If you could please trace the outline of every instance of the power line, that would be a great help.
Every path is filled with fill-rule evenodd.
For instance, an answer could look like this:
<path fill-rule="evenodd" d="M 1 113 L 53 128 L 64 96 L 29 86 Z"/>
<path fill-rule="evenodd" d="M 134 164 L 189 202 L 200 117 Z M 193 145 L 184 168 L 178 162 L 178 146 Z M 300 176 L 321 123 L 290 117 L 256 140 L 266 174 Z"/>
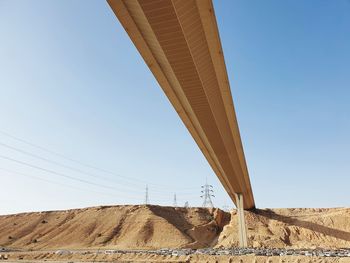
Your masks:
<path fill-rule="evenodd" d="M 92 177 L 96 179 L 98 179 L 101 177 L 98 175 L 92 174 L 75 168 L 46 158 L 23 150 L 9 145 L 4 143 L 0 142 L 1 147 L 2 146 L 21 153 L 49 163 L 54 164 L 61 167 L 66 168 L 79 173 L 85 175 Z M 154 190 L 156 196 L 157 195 L 159 195 L 160 191 L 163 196 L 166 195 L 162 193 L 169 192 L 165 190 L 161 191 Z M 141 187 L 138 185 L 134 184 L 133 188 L 128 188 L 135 192 L 135 186 L 137 187 Z M 182 193 L 185 195 L 190 195 L 193 193 Z M 109 181 L 110 183 L 110 180 L 105 177 L 102 177 L 105 179 Z M 119 185 L 120 184 L 124 184 L 124 182 L 119 182 L 118 187 Z"/>
<path fill-rule="evenodd" d="M 125 179 L 133 182 L 138 181 L 143 184 L 148 183 L 146 184 L 152 185 L 156 187 L 160 187 L 162 188 L 157 191 L 163 191 L 162 187 L 163 188 L 166 187 L 170 188 L 173 186 L 155 184 L 146 182 L 146 181 L 135 178 L 123 176 L 107 170 L 88 164 L 72 158 L 65 155 L 41 146 L 30 142 L 28 141 L 12 135 L 6 132 L 0 130 L 0 134 L 1 134 L 8 137 L 28 145 L 46 152 L 59 157 L 86 167 L 98 171 Z M 55 162 L 58 166 L 58 163 L 42 157 L 32 154 L 33 158 L 34 156 L 38 156 L 34 158 L 41 158 L 42 160 L 46 159 L 46 161 Z M 181 189 L 188 190 L 193 190 L 196 188 L 194 187 L 186 187 L 188 188 L 183 188 Z M 66 168 L 70 169 L 79 170 L 79 169 L 64 165 Z M 84 174 L 88 174 L 85 171 Z M 2 144 L 3 146 L 6 144 Z M 60 166 L 62 166 L 61 163 Z"/>
<path fill-rule="evenodd" d="M 97 177 L 105 179 L 110 181 L 110 178 L 105 177 L 98 175 L 98 176 L 94 174 L 89 173 L 73 167 L 57 162 L 38 155 L 34 154 L 31 153 L 17 148 L 0 142 L 1 147 L 2 146 L 10 149 L 21 153 L 35 158 L 52 164 L 63 167 L 64 168 L 69 169 L 76 172 L 80 173 L 84 175 L 90 176 L 95 178 Z"/>
<path fill-rule="evenodd" d="M 139 194 L 137 198 L 136 196 L 120 195 L 116 194 L 107 192 L 101 192 L 94 190 L 77 187 L 73 185 L 63 184 L 65 183 L 58 182 L 44 178 L 16 171 L 1 167 L 0 166 L 0 170 L 2 170 L 12 174 L 17 175 L 24 176 L 24 177 L 42 181 L 56 185 L 59 185 L 65 187 L 71 188 L 77 190 L 83 191 L 89 193 L 93 192 L 98 194 L 107 195 L 113 197 L 124 198 L 136 200 L 140 200 L 140 196 Z M 166 201 L 165 199 L 153 199 L 154 201 L 161 202 Z"/>
<path fill-rule="evenodd" d="M 82 179 L 77 178 L 58 172 L 48 169 L 35 165 L 30 164 L 26 162 L 20 161 L 6 156 L 0 155 L 0 158 L 14 162 L 26 166 L 40 170 L 42 170 L 42 171 L 66 178 L 84 183 L 98 187 L 120 192 L 123 192 L 123 190 L 121 189 L 117 189 L 113 187 L 100 184 L 89 181 Z M 154 199 L 154 201 L 162 202 L 163 201 L 167 201 L 167 199 L 161 199 L 157 198 L 159 199 Z M 139 194 L 142 192 L 138 191 L 134 191 L 126 190 L 125 192 L 130 193 L 128 192 L 133 192 Z M 148 190 L 147 188 L 147 192 L 148 194 Z"/>
<path fill-rule="evenodd" d="M 2 131 L 0 131 L 0 133 L 13 139 L 21 142 L 49 153 L 60 157 L 61 158 L 77 163 L 80 165 L 87 167 L 91 169 L 98 170 L 105 173 L 111 174 L 111 175 L 126 179 L 127 180 L 138 180 L 144 183 L 144 181 L 139 179 L 122 176 L 94 166 L 80 162 L 80 161 L 73 159 L 64 155 L 48 149 L 44 147 L 34 144 L 22 139 Z M 1 145 L 23 153 L 31 156 L 37 158 L 53 163 L 57 165 L 64 166 L 69 169 L 73 169 L 77 171 L 80 170 L 69 166 L 63 165 L 59 163 L 39 156 L 34 154 L 29 153 L 11 146 L 5 145 L 7 144 L 0 143 Z"/>
<path fill-rule="evenodd" d="M 0 142 L 1 147 L 2 146 L 21 153 L 35 158 L 52 164 L 63 167 L 64 168 L 69 169 L 71 170 L 79 173 L 85 175 L 95 178 L 100 179 L 101 177 L 102 176 L 98 175 L 89 173 L 73 167 L 48 159 L 43 157 L 17 148 Z M 110 183 L 110 178 L 104 177 L 102 177 L 102 178 L 109 181 Z M 139 187 L 139 185 L 128 183 L 126 183 L 132 185 L 133 187 L 135 186 Z"/>
<path fill-rule="evenodd" d="M 102 178 L 110 181 L 109 178 L 102 176 L 98 176 L 74 167 L 56 161 L 12 146 L 1 142 L 0 143 L 1 146 L 32 157 L 61 167 L 72 170 L 72 171 L 98 179 Z M 6 156 L 0 155 L 0 159 L 1 158 L 23 165 L 33 168 L 41 170 L 45 172 L 53 174 L 77 181 L 87 184 L 112 190 L 116 190 L 114 187 L 108 186 L 72 176 L 66 174 L 42 167 L 25 162 Z M 2 131 L 0 133 L 11 138 L 24 143 L 31 146 L 55 155 L 70 161 L 77 163 L 86 167 L 90 168 L 114 175 L 128 180 L 132 180 L 132 178 L 128 178 L 91 165 L 86 164 L 71 158 L 50 150 L 41 146 L 34 144 Z M 152 192 L 156 195 L 165 196 L 169 191 L 165 189 L 163 185 L 163 189 L 153 189 Z M 126 182 L 122 182 L 122 184 L 126 184 L 133 185 L 133 187 L 138 186 L 136 187 L 140 186 L 136 184 L 134 179 L 133 183 Z M 182 192 L 182 195 L 190 196 L 195 194 L 191 192 Z M 133 191 L 134 188 L 127 192 L 132 191 L 136 193 L 139 193 L 139 191 Z M 144 182 L 142 179 L 138 181 Z M 147 196 L 149 194 L 147 188 Z M 192 188 L 186 188 L 189 189 L 194 189 Z"/>
<path fill-rule="evenodd" d="M 139 198 L 127 196 L 121 196 L 106 192 L 101 192 L 89 189 L 89 190 L 78 187 L 72 185 L 64 184 L 63 183 L 50 180 L 40 177 L 22 173 L 22 172 L 15 171 L 8 169 L 0 167 L 0 170 L 2 170 L 12 174 L 23 176 L 27 178 L 29 178 L 42 181 L 56 185 L 58 185 L 86 192 L 90 193 L 91 192 L 116 197 L 125 197 L 136 200 L 139 200 Z"/>
<path fill-rule="evenodd" d="M 44 168 L 24 162 L 11 158 L 6 156 L 0 155 L 0 159 L 1 158 L 17 163 L 33 168 L 44 171 L 45 172 L 53 174 L 73 180 L 77 181 L 91 185 L 108 189 L 115 190 L 113 187 L 100 184 L 96 183 L 83 179 L 73 177 L 65 174 L 48 169 Z"/>

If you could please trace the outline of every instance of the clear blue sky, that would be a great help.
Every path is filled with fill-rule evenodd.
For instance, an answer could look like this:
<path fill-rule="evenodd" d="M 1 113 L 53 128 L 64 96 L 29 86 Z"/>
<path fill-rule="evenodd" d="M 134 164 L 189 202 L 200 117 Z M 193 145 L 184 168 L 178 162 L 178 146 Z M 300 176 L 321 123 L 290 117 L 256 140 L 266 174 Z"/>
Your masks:
<path fill-rule="evenodd" d="M 60 209 L 106 204 L 143 203 L 145 184 L 149 184 L 150 202 L 158 204 L 172 204 L 175 191 L 180 205 L 187 201 L 194 206 L 201 205 L 200 187 L 206 180 L 214 186 L 215 194 L 214 203 L 220 207 L 232 204 L 204 158 L 107 4 L 100 0 L 72 1 L 68 0 L 54 1 L 34 0 L 30 1 L 0 0 L 0 214 L 26 211 Z M 257 207 L 320 207 L 349 206 L 350 192 L 350 1 L 340 0 L 281 1 L 277 0 L 214 0 L 229 76 Z M 10 135 L 87 164 L 113 172 L 113 175 L 68 160 L 8 136 Z"/>

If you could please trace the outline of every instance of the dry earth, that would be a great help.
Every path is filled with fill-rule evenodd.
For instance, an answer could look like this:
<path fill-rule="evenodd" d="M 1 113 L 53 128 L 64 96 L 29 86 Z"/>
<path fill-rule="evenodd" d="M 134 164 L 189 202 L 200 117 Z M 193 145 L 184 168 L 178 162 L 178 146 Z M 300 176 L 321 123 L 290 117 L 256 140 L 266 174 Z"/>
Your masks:
<path fill-rule="evenodd" d="M 53 250 L 61 248 L 74 249 L 94 248 L 139 249 L 176 248 L 229 247 L 238 246 L 237 223 L 236 211 L 232 210 L 230 222 L 230 215 L 217 209 L 191 208 L 180 208 L 153 206 L 110 206 L 60 211 L 52 211 L 0 216 L 0 247 L 6 247 L 30 250 Z M 350 208 L 333 208 L 331 209 L 258 209 L 244 212 L 247 223 L 249 246 L 260 247 L 326 248 L 343 248 L 350 247 Z M 324 258 L 295 256 L 269 257 L 249 255 L 245 256 L 217 256 L 195 255 L 178 257 L 174 256 L 158 256 L 154 255 L 144 256 L 128 254 L 129 255 L 98 255 L 96 260 L 101 261 L 134 262 L 304 262 L 350 262 L 349 258 Z M 82 261 L 95 261 L 95 255 L 79 258 L 62 258 L 54 253 L 40 252 L 26 255 L 23 261 L 27 260 Z M 16 261 L 18 254 L 11 254 L 11 259 Z"/>
<path fill-rule="evenodd" d="M 210 247 L 216 243 L 218 236 L 224 225 L 230 221 L 230 215 L 217 209 L 191 208 L 180 208 L 153 206 L 138 206 L 109 206 L 61 211 L 55 211 L 39 212 L 0 216 L 0 246 L 12 248 L 36 249 L 45 249 L 68 248 L 72 249 L 93 248 L 144 249 L 153 249 L 165 247 L 188 248 Z"/>
<path fill-rule="evenodd" d="M 248 245 L 254 247 L 277 247 L 306 248 L 350 248 L 350 208 L 332 208 L 330 209 L 257 209 L 254 211 L 245 211 L 245 215 L 248 233 Z M 238 245 L 237 224 L 236 212 L 233 210 L 231 223 L 225 227 L 219 238 L 218 247 L 230 247 Z"/>
<path fill-rule="evenodd" d="M 219 263 L 295 263 L 346 263 L 350 262 L 350 259 L 346 258 L 330 258 L 318 257 L 296 256 L 256 256 L 252 255 L 238 256 L 218 256 L 202 255 L 180 256 L 172 256 L 152 255 L 124 254 L 105 255 L 105 254 L 96 255 L 92 254 L 86 255 L 76 255 L 60 256 L 53 253 L 35 253 L 29 254 L 22 253 L 20 254 L 11 254 L 7 262 L 18 262 L 25 263 L 29 262 L 34 263 L 60 263 L 75 262 L 73 263 L 86 262 L 196 262 Z"/>

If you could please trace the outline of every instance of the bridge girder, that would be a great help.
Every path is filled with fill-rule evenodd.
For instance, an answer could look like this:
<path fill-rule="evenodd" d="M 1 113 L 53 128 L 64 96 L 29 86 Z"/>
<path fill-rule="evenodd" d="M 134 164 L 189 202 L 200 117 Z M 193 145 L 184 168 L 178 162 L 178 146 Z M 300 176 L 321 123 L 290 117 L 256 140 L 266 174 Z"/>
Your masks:
<path fill-rule="evenodd" d="M 175 109 L 201 150 L 230 197 L 236 205 L 236 194 L 243 195 L 243 209 L 250 209 L 255 207 L 254 199 L 244 154 L 238 125 L 236 117 L 217 25 L 212 0 L 108 0 L 109 4 Z"/>

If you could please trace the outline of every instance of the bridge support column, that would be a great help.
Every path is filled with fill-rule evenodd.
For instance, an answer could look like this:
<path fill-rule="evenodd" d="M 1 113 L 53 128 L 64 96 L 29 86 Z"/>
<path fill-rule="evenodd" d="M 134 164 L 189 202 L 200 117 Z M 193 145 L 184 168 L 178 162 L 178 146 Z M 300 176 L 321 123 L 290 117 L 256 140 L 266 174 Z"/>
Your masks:
<path fill-rule="evenodd" d="M 237 210 L 238 222 L 239 240 L 239 246 L 242 247 L 246 247 L 248 246 L 247 237 L 247 233 L 245 219 L 244 215 L 243 202 L 243 196 L 241 193 L 237 193 L 236 195 L 235 193 L 236 198 Z"/>

